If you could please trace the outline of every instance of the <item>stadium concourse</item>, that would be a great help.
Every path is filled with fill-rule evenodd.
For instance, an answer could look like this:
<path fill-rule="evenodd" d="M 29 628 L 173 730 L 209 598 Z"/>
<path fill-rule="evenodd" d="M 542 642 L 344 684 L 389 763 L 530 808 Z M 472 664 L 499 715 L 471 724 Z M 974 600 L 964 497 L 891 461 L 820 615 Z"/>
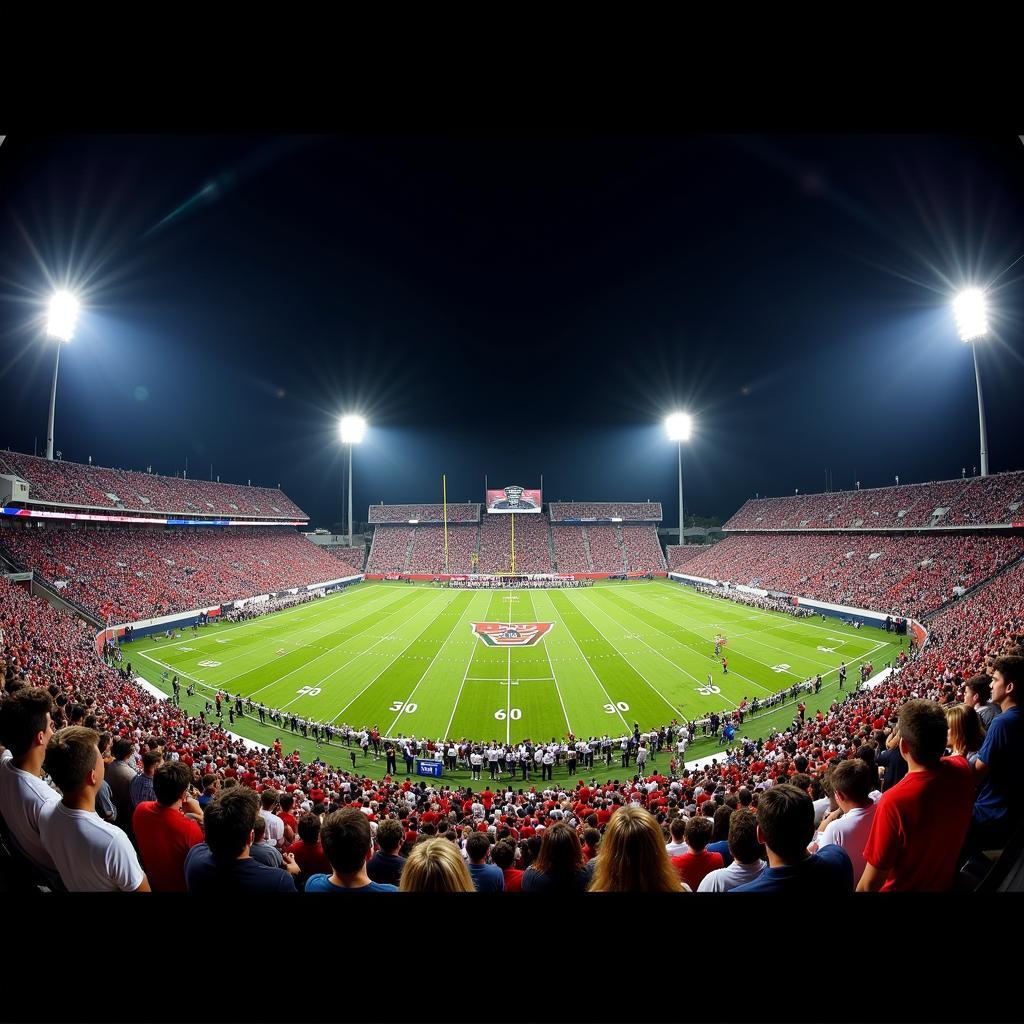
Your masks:
<path fill-rule="evenodd" d="M 108 649 L 109 664 L 97 659 L 95 626 L 30 592 L 21 576 L 10 572 L 0 584 L 0 810 L 6 887 L 115 891 L 936 891 L 973 886 L 994 857 L 1019 857 L 1024 766 L 1017 693 L 1024 682 L 1024 557 L 1005 517 L 1017 500 L 1017 484 L 994 478 L 922 487 L 913 504 L 947 501 L 962 531 L 907 536 L 868 533 L 855 525 L 845 534 L 772 534 L 780 558 L 768 558 L 764 535 L 736 534 L 684 562 L 694 576 L 762 585 L 772 571 L 788 584 L 784 592 L 833 600 L 838 594 L 902 615 L 909 606 L 931 632 L 928 643 L 870 691 L 852 685 L 825 714 L 807 717 L 797 710 L 790 727 L 759 740 L 740 734 L 735 745 L 703 766 L 674 766 L 687 723 L 646 723 L 626 745 L 635 758 L 618 782 L 595 783 L 577 766 L 541 769 L 546 779 L 488 778 L 486 785 L 458 786 L 394 773 L 377 779 L 320 760 L 305 762 L 279 744 L 261 749 L 225 729 L 221 718 L 197 719 L 139 685 L 130 669 L 130 647 Z M 217 590 L 262 592 L 324 582 L 310 576 L 338 574 L 339 562 L 284 527 L 237 527 L 224 533 L 106 524 L 103 530 L 33 529 L 11 522 L 3 532 L 4 548 L 55 586 L 57 568 L 84 608 L 138 608 L 154 590 L 139 590 L 128 578 L 145 574 L 171 605 Z M 643 504 L 630 523 L 630 506 L 587 504 L 609 522 L 571 523 L 555 502 L 522 531 L 523 557 L 529 565 L 564 571 L 562 556 L 593 566 L 653 559 L 646 536 L 662 514 Z M 24 509 L 97 508 L 97 486 L 84 466 L 51 474 L 24 456 L 7 466 L 33 485 L 39 502 Z M 437 513 L 378 520 L 369 562 L 408 569 L 421 521 Z M 476 543 L 459 542 L 485 565 L 502 567 L 511 554 L 500 531 L 467 511 L 469 531 Z M 831 495 L 814 506 L 815 517 L 836 509 L 883 510 L 895 517 L 909 500 L 906 494 Z M 763 499 L 752 516 L 746 505 L 733 520 L 790 523 L 789 499 Z M 161 478 L 168 501 L 207 502 L 206 486 L 189 481 L 186 492 Z M 190 550 L 201 553 L 200 572 L 184 573 Z M 302 516 L 293 504 L 274 498 L 283 518 Z M 262 497 L 249 496 L 253 517 L 266 515 Z M 482 761 L 489 753 L 470 739 L 462 741 Z M 360 742 L 380 744 L 386 757 L 388 741 L 360 736 Z M 876 579 L 865 564 L 882 563 Z"/>

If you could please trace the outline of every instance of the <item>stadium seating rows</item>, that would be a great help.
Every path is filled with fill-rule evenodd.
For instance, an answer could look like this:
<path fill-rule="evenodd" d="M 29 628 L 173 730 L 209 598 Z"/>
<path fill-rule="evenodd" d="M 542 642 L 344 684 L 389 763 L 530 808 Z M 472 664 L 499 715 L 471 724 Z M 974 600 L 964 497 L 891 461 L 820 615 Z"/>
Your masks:
<path fill-rule="evenodd" d="M 619 531 L 616 526 L 608 525 L 588 525 L 584 527 L 589 544 L 594 572 L 600 572 L 619 573 L 625 571 L 624 562 L 624 553 L 619 537 Z"/>
<path fill-rule="evenodd" d="M 382 574 L 407 572 L 410 543 L 414 533 L 414 527 L 385 526 L 375 528 L 366 569 L 367 573 Z"/>
<path fill-rule="evenodd" d="M 689 544 L 685 545 L 667 545 L 668 559 L 668 567 L 670 571 L 680 570 L 700 554 L 704 549 L 706 545 L 696 544 Z"/>
<path fill-rule="evenodd" d="M 442 504 L 411 504 L 407 505 L 370 505 L 367 522 L 372 525 L 381 523 L 402 524 L 414 519 L 421 523 L 442 523 L 444 519 L 444 508 Z M 447 508 L 447 523 L 475 523 L 480 521 L 480 503 L 448 503 Z"/>
<path fill-rule="evenodd" d="M 577 525 L 563 525 L 553 524 L 551 528 L 557 568 L 560 573 L 586 573 L 592 571 L 591 564 L 588 560 L 582 527 Z"/>
<path fill-rule="evenodd" d="M 14 474 L 30 482 L 29 497 L 31 501 L 180 515 L 197 515 L 242 516 L 266 518 L 308 519 L 305 513 L 278 489 L 174 478 L 152 474 L 44 459 L 3 450 L 0 454 L 0 472 Z"/>
<path fill-rule="evenodd" d="M 666 567 L 665 557 L 655 530 L 651 527 L 622 525 L 621 531 L 626 557 L 627 569 L 632 572 L 652 572 L 665 571 Z"/>
<path fill-rule="evenodd" d="M 125 622 L 207 606 L 269 592 L 336 579 L 341 574 L 337 559 L 291 529 L 247 527 L 199 530 L 132 527 L 103 530 L 64 528 L 35 529 L 13 526 L 0 532 L 0 542 L 18 562 L 35 570 L 52 583 L 63 583 L 60 593 L 105 619 Z"/>
<path fill-rule="evenodd" d="M 685 564 L 688 574 L 806 596 L 837 603 L 919 618 L 954 597 L 953 587 L 970 588 L 995 574 L 998 570 L 1024 553 L 1024 537 L 950 533 L 932 534 L 735 534 L 716 544 L 703 548 Z"/>
<path fill-rule="evenodd" d="M 515 572 L 520 573 L 552 573 L 552 563 L 548 540 L 548 521 L 545 515 L 532 513 L 515 516 Z M 511 571 L 512 559 L 510 516 L 490 514 L 485 516 L 480 528 L 479 573 L 502 573 Z"/>
<path fill-rule="evenodd" d="M 812 529 L 856 529 L 1003 524 L 1024 521 L 1024 471 L 990 476 L 870 489 L 748 500 L 725 525 L 725 530 Z"/>
<path fill-rule="evenodd" d="M 327 549 L 329 554 L 338 561 L 345 567 L 356 573 L 362 572 L 363 568 L 364 551 L 362 547 L 345 548 L 337 548 Z"/>
<path fill-rule="evenodd" d="M 444 527 L 434 526 L 416 526 L 411 561 L 416 573 L 445 573 Z M 478 530 L 476 525 L 448 526 L 448 573 L 468 573 L 473 571 L 472 556 L 476 551 Z"/>
<path fill-rule="evenodd" d="M 662 521 L 662 507 L 660 502 L 549 502 L 548 507 L 548 515 L 552 523 L 568 519 L 604 519 L 619 518 L 625 521 Z"/>

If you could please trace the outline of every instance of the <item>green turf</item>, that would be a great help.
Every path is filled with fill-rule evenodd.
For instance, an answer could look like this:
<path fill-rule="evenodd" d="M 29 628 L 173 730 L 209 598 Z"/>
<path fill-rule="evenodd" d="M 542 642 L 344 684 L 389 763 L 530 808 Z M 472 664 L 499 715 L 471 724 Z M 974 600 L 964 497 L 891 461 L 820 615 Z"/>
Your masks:
<path fill-rule="evenodd" d="M 331 597 L 241 624 L 215 624 L 172 640 L 147 638 L 125 648 L 135 670 L 160 687 L 164 667 L 197 686 L 197 698 L 184 703 L 195 713 L 218 687 L 312 719 L 358 728 L 376 726 L 386 735 L 512 740 L 561 738 L 570 730 L 578 736 L 622 735 L 638 722 L 643 730 L 681 717 L 692 718 L 776 691 L 821 672 L 825 682 L 821 695 L 805 697 L 809 712 L 826 709 L 838 692 L 836 671 L 842 658 L 849 665 L 848 687 L 854 684 L 863 659 L 880 668 L 900 650 L 890 634 L 868 627 L 857 631 L 834 620 L 804 620 L 718 600 L 664 580 L 610 583 L 580 590 L 510 591 L 459 591 L 427 585 L 363 583 Z M 532 648 L 487 647 L 472 633 L 471 622 L 553 622 L 552 630 Z M 748 720 L 744 732 L 755 737 L 790 723 L 793 704 Z M 280 732 L 248 719 L 236 720 L 233 730 L 265 744 Z M 713 655 L 715 633 L 727 635 L 728 676 Z M 315 746 L 288 731 L 284 745 L 312 758 Z M 710 741 L 694 743 L 687 756 L 714 752 Z M 720 693 L 703 695 L 709 671 Z"/>

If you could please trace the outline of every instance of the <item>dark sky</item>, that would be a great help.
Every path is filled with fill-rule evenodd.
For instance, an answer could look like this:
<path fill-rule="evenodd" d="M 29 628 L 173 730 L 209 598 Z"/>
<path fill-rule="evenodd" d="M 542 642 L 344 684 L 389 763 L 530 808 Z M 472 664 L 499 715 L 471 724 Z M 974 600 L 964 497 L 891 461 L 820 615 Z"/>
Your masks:
<path fill-rule="evenodd" d="M 661 499 L 669 522 L 677 516 L 675 452 L 660 423 L 676 405 L 694 413 L 697 433 L 684 451 L 685 504 L 692 513 L 728 516 L 749 496 L 824 489 L 827 468 L 836 488 L 956 476 L 978 464 L 977 412 L 970 347 L 959 343 L 949 301 L 961 283 L 991 284 L 992 333 L 980 353 L 993 471 L 1024 468 L 1024 259 L 1007 269 L 1024 251 L 1024 145 L 1009 131 L 1005 136 L 384 137 L 130 136 L 8 137 L 0 148 L 0 327 L 3 393 L 0 446 L 44 450 L 53 348 L 39 329 L 51 279 L 82 284 L 87 305 L 74 341 L 62 351 L 55 445 L 70 459 L 173 473 L 189 463 L 190 475 L 280 485 L 322 526 L 341 520 L 343 460 L 335 423 L 345 409 L 364 411 L 372 429 L 354 457 L 357 520 L 370 502 L 438 500 L 444 471 L 450 500 L 482 499 L 483 482 L 536 486 L 544 473 L 545 499 Z"/>

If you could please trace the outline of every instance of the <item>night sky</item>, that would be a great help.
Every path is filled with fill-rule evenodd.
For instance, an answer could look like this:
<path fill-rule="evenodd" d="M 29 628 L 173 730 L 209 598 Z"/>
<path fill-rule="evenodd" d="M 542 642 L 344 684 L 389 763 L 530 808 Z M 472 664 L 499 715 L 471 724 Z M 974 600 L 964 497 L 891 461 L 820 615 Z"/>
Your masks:
<path fill-rule="evenodd" d="M 440 501 L 440 476 L 447 472 L 449 500 L 482 500 L 484 482 L 545 487 L 545 499 L 662 500 L 669 525 L 677 516 L 675 451 L 660 422 L 676 406 L 692 411 L 698 426 L 684 453 L 685 502 L 691 514 L 729 516 L 749 496 L 824 490 L 828 469 L 836 489 L 954 477 L 978 464 L 978 427 L 971 350 L 958 339 L 949 301 L 962 284 L 990 285 L 992 333 L 980 349 L 993 472 L 1024 468 L 1024 258 L 1024 157 L 1024 144 L 1006 136 L 384 137 L 133 136 L 8 137 L 0 147 L 0 373 L 3 381 L 0 446 L 44 452 L 53 346 L 40 327 L 52 282 L 82 287 L 86 305 L 75 340 L 62 349 L 55 445 L 70 460 L 141 469 L 206 478 L 279 485 L 322 527 L 341 521 L 344 462 L 335 424 L 344 410 L 366 414 L 371 429 L 355 456 L 356 519 L 370 502 Z"/>

